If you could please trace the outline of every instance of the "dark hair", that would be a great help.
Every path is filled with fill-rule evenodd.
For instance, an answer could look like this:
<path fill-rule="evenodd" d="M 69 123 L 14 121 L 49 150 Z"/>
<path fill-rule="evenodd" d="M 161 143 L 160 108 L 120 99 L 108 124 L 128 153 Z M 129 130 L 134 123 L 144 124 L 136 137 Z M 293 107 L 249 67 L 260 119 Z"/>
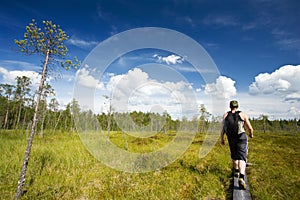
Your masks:
<path fill-rule="evenodd" d="M 236 100 L 232 100 L 231 102 L 230 100 L 230 107 L 231 109 L 236 108 L 238 108 L 238 102 Z"/>

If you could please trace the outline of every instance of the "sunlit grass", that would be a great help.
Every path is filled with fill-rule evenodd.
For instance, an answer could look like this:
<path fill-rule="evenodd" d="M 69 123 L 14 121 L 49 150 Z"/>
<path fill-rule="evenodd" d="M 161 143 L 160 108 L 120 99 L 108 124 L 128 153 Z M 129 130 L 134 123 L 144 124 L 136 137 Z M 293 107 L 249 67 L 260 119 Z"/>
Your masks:
<path fill-rule="evenodd" d="M 140 138 L 136 137 L 133 136 L 136 134 L 128 134 L 120 132 L 113 132 L 110 136 L 110 142 L 122 149 L 127 150 L 131 152 L 142 153 L 152 152 L 157 150 L 161 148 L 166 144 L 174 139 L 176 133 L 158 133 L 153 136 L 149 137 Z"/>
<path fill-rule="evenodd" d="M 22 199 L 227 199 L 231 197 L 230 185 L 232 180 L 231 175 L 231 164 L 228 146 L 221 147 L 218 143 L 204 159 L 199 159 L 199 151 L 204 137 L 198 135 L 185 153 L 170 165 L 154 172 L 142 173 L 126 173 L 109 168 L 93 157 L 84 146 L 76 134 L 62 133 L 49 134 L 45 133 L 45 138 L 35 137 L 30 159 L 26 182 Z M 254 199 L 295 199 L 299 194 L 299 136 L 288 134 L 265 135 L 257 133 L 255 138 L 250 141 L 250 152 L 249 159 L 254 165 L 247 169 L 249 182 Z M 27 142 L 26 133 L 0 132 L 1 145 L 0 149 L 1 153 L 0 172 L 0 193 L 1 199 L 13 199 Z M 126 139 L 128 143 L 129 151 L 147 152 L 162 147 L 174 138 L 174 134 L 165 135 L 160 133 L 149 138 L 137 138 L 127 135 Z M 121 132 L 112 132 L 110 141 L 121 148 L 126 148 L 124 136 Z"/>
<path fill-rule="evenodd" d="M 249 167 L 248 177 L 253 199 L 299 199 L 300 195 L 300 142 L 300 135 L 292 133 L 270 133 L 266 134 L 260 133 L 253 140 L 250 144 L 250 149 L 249 162 L 253 162 L 253 166 Z"/>

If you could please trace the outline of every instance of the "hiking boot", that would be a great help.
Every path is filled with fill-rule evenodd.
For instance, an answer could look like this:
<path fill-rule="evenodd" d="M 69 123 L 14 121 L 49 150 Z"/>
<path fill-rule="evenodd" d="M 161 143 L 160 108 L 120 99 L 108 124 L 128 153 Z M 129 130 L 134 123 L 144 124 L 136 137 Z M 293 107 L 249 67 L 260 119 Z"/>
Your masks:
<path fill-rule="evenodd" d="M 241 188 L 245 190 L 246 190 L 246 183 L 244 179 L 243 178 L 239 178 L 239 184 L 240 188 Z"/>

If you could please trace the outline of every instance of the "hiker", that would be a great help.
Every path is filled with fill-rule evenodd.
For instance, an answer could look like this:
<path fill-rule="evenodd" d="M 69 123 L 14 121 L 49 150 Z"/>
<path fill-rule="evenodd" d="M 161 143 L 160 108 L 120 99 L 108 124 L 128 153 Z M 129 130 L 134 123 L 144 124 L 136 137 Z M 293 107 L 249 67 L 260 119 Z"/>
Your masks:
<path fill-rule="evenodd" d="M 249 132 L 250 138 L 253 138 L 253 129 L 249 120 L 247 116 L 244 112 L 238 111 L 238 103 L 235 99 L 230 102 L 230 109 L 232 110 L 224 114 L 223 119 L 221 131 L 221 145 L 225 144 L 224 138 L 224 134 L 226 133 L 230 149 L 232 162 L 233 162 L 234 176 L 239 178 L 239 186 L 246 190 L 246 184 L 244 179 L 247 159 L 248 149 L 248 140 L 247 136 L 245 132 L 244 125 L 246 126 Z"/>

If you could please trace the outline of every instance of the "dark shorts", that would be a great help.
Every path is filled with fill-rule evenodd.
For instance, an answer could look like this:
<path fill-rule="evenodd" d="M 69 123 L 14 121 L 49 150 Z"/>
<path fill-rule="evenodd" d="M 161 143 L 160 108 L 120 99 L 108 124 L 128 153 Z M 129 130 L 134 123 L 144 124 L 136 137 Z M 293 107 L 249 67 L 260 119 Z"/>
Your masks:
<path fill-rule="evenodd" d="M 242 133 L 236 136 L 233 136 L 227 135 L 229 145 L 230 149 L 231 155 L 232 160 L 242 160 L 246 161 L 248 152 L 248 141 L 246 133 Z"/>

